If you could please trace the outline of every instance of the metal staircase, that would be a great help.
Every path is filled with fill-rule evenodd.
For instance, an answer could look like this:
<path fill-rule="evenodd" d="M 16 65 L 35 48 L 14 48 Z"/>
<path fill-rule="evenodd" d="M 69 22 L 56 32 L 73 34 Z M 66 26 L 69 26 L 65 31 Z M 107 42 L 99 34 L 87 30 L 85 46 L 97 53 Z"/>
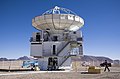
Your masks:
<path fill-rule="evenodd" d="M 58 51 L 57 56 L 65 49 L 70 42 L 66 42 L 68 43 L 64 43 L 66 44 L 64 45 L 63 46 L 60 50 L 58 47 Z"/>
<path fill-rule="evenodd" d="M 62 49 L 58 48 L 58 53 L 55 55 L 62 57 L 61 60 L 61 61 L 57 67 L 57 69 L 65 63 L 66 60 L 67 62 L 67 60 L 70 56 L 70 50 L 66 50 L 70 44 L 69 40 L 68 42 L 64 42 L 61 47 L 61 48 Z"/>
<path fill-rule="evenodd" d="M 70 57 L 70 53 L 69 55 L 64 57 L 65 59 L 60 63 L 59 67 L 62 66 L 65 61 Z"/>

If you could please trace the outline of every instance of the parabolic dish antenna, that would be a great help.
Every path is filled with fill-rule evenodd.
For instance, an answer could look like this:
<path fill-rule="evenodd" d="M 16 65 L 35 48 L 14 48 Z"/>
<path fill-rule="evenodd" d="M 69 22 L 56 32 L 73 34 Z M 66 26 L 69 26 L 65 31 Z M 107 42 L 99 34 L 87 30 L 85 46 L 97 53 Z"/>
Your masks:
<path fill-rule="evenodd" d="M 36 17 L 32 19 L 32 24 L 36 29 L 41 30 L 48 30 L 52 33 L 56 33 L 60 32 L 58 33 L 65 31 L 63 30 L 75 31 L 79 30 L 84 24 L 84 20 L 79 16 L 75 14 L 75 13 L 68 9 L 59 7 L 57 6 L 54 7 L 54 8 L 47 11 L 41 15 L 40 16 L 36 16 Z"/>

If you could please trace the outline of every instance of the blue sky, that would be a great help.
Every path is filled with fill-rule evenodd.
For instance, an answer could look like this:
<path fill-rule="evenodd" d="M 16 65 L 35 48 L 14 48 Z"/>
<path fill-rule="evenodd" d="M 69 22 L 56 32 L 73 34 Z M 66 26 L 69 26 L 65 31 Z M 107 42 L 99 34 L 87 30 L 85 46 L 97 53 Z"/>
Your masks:
<path fill-rule="evenodd" d="M 85 20 L 85 24 L 83 28 L 80 29 L 83 31 L 84 41 L 84 54 L 88 55 L 103 56 L 109 57 L 115 59 L 120 59 L 120 0 L 0 0 L 0 46 L 0 57 L 15 58 L 17 58 L 24 55 L 29 56 L 30 54 L 30 44 L 29 39 L 31 36 L 32 32 L 37 32 L 37 30 L 32 27 L 31 22 L 32 18 L 33 18 L 38 15 L 40 15 L 47 10 L 51 9 L 52 8 L 57 5 L 58 6 L 65 8 L 67 8 L 71 10 L 81 17 Z"/>

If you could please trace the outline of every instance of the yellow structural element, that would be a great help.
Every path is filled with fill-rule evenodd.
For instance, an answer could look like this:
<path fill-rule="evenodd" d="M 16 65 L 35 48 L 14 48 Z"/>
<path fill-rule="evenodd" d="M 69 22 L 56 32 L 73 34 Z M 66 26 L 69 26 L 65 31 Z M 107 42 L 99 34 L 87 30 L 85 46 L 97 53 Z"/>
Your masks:
<path fill-rule="evenodd" d="M 35 68 L 35 71 L 40 71 L 40 69 L 37 65 Z"/>
<path fill-rule="evenodd" d="M 100 74 L 101 73 L 101 69 L 99 68 L 96 69 L 95 66 L 90 66 L 88 69 L 88 73 L 95 74 Z"/>

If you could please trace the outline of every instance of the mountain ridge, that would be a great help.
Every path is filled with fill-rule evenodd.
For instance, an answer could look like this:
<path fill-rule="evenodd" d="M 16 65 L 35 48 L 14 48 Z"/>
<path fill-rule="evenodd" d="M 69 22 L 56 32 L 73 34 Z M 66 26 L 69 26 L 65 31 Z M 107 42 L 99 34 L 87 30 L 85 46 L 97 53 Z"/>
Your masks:
<path fill-rule="evenodd" d="M 85 55 L 81 57 L 76 57 L 71 59 L 74 61 L 101 61 L 108 60 L 109 62 L 113 62 L 114 60 L 108 57 L 102 56 L 95 56 L 89 55 Z M 0 61 L 9 61 L 22 60 L 30 60 L 34 58 L 32 58 L 27 56 L 23 56 L 16 59 L 12 59 L 4 58 L 0 58 Z M 117 58 L 116 61 L 119 61 Z"/>

